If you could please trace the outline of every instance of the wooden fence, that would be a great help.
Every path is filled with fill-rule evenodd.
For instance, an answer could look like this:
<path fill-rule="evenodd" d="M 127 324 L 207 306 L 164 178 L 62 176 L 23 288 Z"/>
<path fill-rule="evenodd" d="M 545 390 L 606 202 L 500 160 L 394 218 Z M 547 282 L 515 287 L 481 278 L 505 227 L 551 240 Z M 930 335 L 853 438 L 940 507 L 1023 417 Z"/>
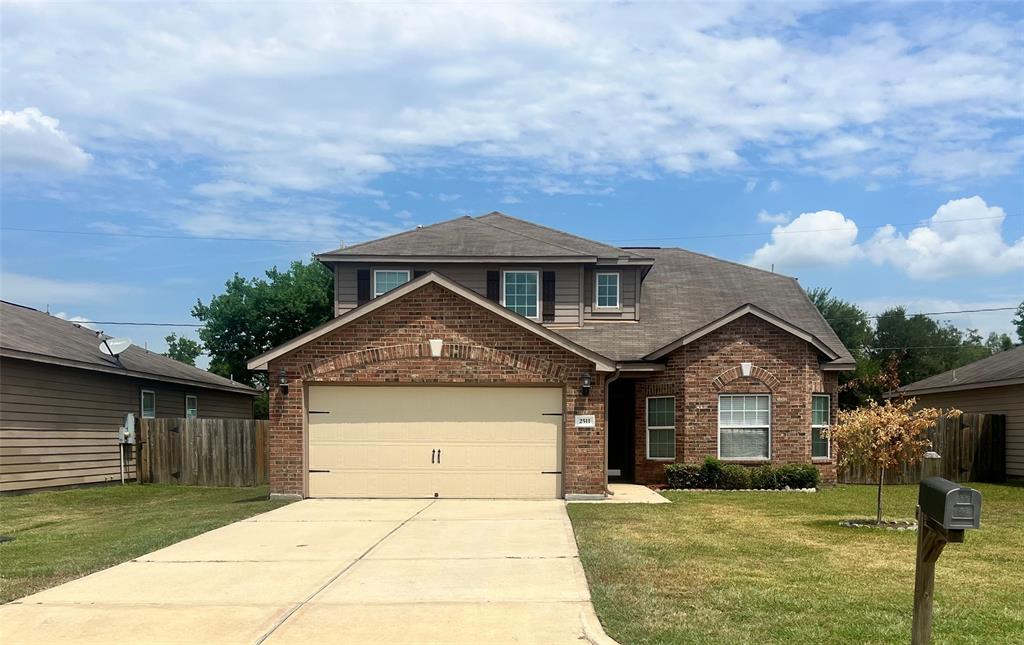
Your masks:
<path fill-rule="evenodd" d="M 940 457 L 938 465 L 929 464 L 933 473 L 953 481 L 1005 482 L 1006 478 L 1006 415 L 965 413 L 961 416 L 941 419 L 928 433 L 933 449 Z M 894 469 L 887 469 L 884 476 L 885 483 L 900 484 L 911 484 L 921 482 L 924 463 Z M 875 469 L 860 467 L 849 467 L 839 473 L 839 483 L 864 484 L 878 484 Z"/>
<path fill-rule="evenodd" d="M 207 419 L 161 418 L 157 419 L 141 419 L 139 423 L 141 447 L 138 466 L 140 482 L 202 486 L 253 486 L 268 483 L 268 421 L 243 419 Z"/>

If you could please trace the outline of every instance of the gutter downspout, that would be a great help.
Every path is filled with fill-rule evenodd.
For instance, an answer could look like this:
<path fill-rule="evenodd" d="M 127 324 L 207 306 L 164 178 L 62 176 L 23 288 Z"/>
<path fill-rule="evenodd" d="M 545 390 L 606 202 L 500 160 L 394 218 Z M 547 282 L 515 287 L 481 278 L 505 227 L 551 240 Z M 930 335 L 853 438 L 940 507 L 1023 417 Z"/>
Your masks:
<path fill-rule="evenodd" d="M 605 421 L 605 444 L 604 449 L 605 491 L 606 495 L 610 494 L 608 486 L 608 462 L 609 440 L 609 422 L 610 418 L 609 414 L 610 406 L 610 385 L 615 381 L 619 379 L 621 375 L 621 369 L 617 368 L 611 377 L 607 378 L 604 385 L 605 403 L 604 417 Z"/>

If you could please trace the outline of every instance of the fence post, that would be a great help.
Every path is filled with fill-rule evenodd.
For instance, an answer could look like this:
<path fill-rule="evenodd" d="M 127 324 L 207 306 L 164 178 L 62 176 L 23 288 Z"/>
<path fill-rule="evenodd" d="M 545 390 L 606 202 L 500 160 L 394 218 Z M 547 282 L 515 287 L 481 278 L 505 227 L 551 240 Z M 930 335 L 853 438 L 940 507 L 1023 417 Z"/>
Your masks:
<path fill-rule="evenodd" d="M 940 454 L 934 451 L 929 451 L 924 453 L 921 469 L 921 480 L 934 476 L 939 476 L 942 470 L 942 458 Z"/>

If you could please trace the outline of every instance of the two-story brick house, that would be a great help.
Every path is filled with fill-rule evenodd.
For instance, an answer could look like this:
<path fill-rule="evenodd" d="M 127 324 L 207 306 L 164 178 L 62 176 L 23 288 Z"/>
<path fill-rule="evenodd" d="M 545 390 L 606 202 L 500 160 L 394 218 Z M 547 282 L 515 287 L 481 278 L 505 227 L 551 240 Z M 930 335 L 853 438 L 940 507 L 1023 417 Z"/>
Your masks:
<path fill-rule="evenodd" d="M 700 462 L 708 455 L 743 464 L 810 462 L 819 465 L 827 482 L 835 476 L 825 429 L 836 412 L 837 371 L 853 369 L 852 357 L 794 279 L 675 248 L 617 248 L 493 212 L 480 217 L 465 217 L 318 255 L 334 272 L 336 318 L 250 361 L 249 367 L 270 372 L 271 493 L 312 497 L 555 497 L 605 494 L 608 479 L 645 483 L 663 481 L 665 463 Z"/>

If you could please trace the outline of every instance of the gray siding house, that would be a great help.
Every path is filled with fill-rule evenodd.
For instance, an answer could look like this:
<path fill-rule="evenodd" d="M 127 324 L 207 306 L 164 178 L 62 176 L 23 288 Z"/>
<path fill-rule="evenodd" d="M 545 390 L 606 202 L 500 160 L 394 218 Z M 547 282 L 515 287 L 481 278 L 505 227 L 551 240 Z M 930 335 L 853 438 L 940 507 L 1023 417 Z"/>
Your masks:
<path fill-rule="evenodd" d="M 117 481 L 121 475 L 117 432 L 126 413 L 134 413 L 138 417 L 252 418 L 255 389 L 132 345 L 116 359 L 98 350 L 105 335 L 28 307 L 2 302 L 0 306 L 0 493 Z"/>

